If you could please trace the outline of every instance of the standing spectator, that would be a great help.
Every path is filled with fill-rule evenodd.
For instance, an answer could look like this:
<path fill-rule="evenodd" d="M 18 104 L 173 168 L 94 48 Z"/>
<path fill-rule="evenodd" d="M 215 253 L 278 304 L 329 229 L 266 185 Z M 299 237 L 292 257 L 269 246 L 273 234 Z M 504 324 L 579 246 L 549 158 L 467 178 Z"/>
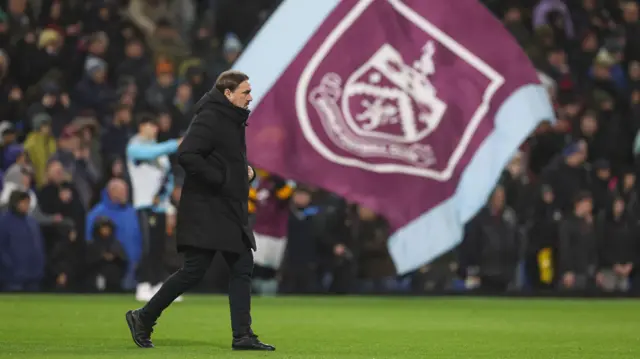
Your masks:
<path fill-rule="evenodd" d="M 115 237 L 115 224 L 107 217 L 99 217 L 95 221 L 91 230 L 92 235 L 89 239 L 87 254 L 87 270 L 89 274 L 91 288 L 99 291 L 118 292 L 122 290 L 121 284 L 126 272 L 127 262 L 125 251 L 121 244 Z"/>
<path fill-rule="evenodd" d="M 396 270 L 387 248 L 387 244 L 389 235 L 389 229 L 386 221 L 371 210 L 362 206 L 357 206 L 357 213 L 349 223 L 350 234 L 358 244 L 358 259 L 359 279 L 362 291 L 378 293 L 393 292 L 399 289 L 396 277 Z"/>
<path fill-rule="evenodd" d="M 28 215 L 30 198 L 29 194 L 21 191 L 14 191 L 11 195 L 8 211 L 0 216 L 0 290 L 5 291 L 36 291 L 40 289 L 40 285 L 44 275 L 45 259 L 43 239 L 37 222 Z"/>
<path fill-rule="evenodd" d="M 512 209 L 506 206 L 505 189 L 499 184 L 494 191 L 487 206 L 480 211 L 467 225 L 463 244 L 461 248 L 464 266 L 466 269 L 467 281 L 472 289 L 479 285 L 482 290 L 503 292 L 507 290 L 515 277 L 520 237 L 518 231 L 516 214 Z"/>
<path fill-rule="evenodd" d="M 115 227 L 115 237 L 123 247 L 128 260 L 127 265 L 125 278 L 123 286 L 126 290 L 135 287 L 135 270 L 139 263 L 142 251 L 142 242 L 140 225 L 134 208 L 128 202 L 129 194 L 127 183 L 120 179 L 113 179 L 107 185 L 107 190 L 104 194 L 101 201 L 89 212 L 86 218 L 85 234 L 87 239 L 93 238 L 92 230 L 98 218 L 103 217 L 109 218 L 113 223 Z"/>
<path fill-rule="evenodd" d="M 116 102 L 117 97 L 115 91 L 107 82 L 107 64 L 104 60 L 93 57 L 87 60 L 85 76 L 81 80 L 74 89 L 72 99 L 78 108 L 83 109 L 90 109 L 94 111 L 100 119 L 104 119 L 107 115 L 111 106 Z"/>
<path fill-rule="evenodd" d="M 541 175 L 541 180 L 551 186 L 556 197 L 557 202 L 561 209 L 568 212 L 572 211 L 573 205 L 573 200 L 578 192 L 590 189 L 590 176 L 588 170 L 583 166 L 588 155 L 587 146 L 584 141 L 580 141 L 565 148 L 562 153 L 562 156 L 554 159 L 543 171 Z"/>
<path fill-rule="evenodd" d="M 560 288 L 567 290 L 584 290 L 589 288 L 593 279 L 597 259 L 596 246 L 596 235 L 592 213 L 593 206 L 591 194 L 585 192 L 580 192 L 576 197 L 574 201 L 574 208 L 573 212 L 564 218 L 560 225 L 559 232 L 559 272 L 561 276 L 559 284 Z"/>
<path fill-rule="evenodd" d="M 629 277 L 634 267 L 634 262 L 636 259 L 636 237 L 638 234 L 637 227 L 630 213 L 625 209 L 625 202 L 622 197 L 618 196 L 613 201 L 612 205 L 605 211 L 599 215 L 596 228 L 597 229 L 599 248 L 599 271 L 596 277 L 596 280 L 599 287 L 606 291 L 621 291 L 625 292 L 629 290 L 630 284 Z"/>
<path fill-rule="evenodd" d="M 28 134 L 24 144 L 24 147 L 33 166 L 35 178 L 36 186 L 39 187 L 44 186 L 46 175 L 45 175 L 47 163 L 57 150 L 56 141 L 52 134 L 51 121 L 51 116 L 45 113 L 41 113 L 34 116 L 33 121 L 33 131 Z"/>
<path fill-rule="evenodd" d="M 132 107 L 129 105 L 120 105 L 116 107 L 112 121 L 106 128 L 102 134 L 101 141 L 102 157 L 105 158 L 116 156 L 124 158 L 126 155 L 126 147 L 129 140 L 133 134 L 131 127 Z"/>
<path fill-rule="evenodd" d="M 310 190 L 302 186 L 297 186 L 291 200 L 287 232 L 287 242 L 282 267 L 282 278 L 281 291 L 285 293 L 311 293 L 317 290 L 318 284 L 318 233 L 322 230 L 318 226 L 316 216 L 321 209 L 316 205 L 312 204 L 312 195 Z"/>

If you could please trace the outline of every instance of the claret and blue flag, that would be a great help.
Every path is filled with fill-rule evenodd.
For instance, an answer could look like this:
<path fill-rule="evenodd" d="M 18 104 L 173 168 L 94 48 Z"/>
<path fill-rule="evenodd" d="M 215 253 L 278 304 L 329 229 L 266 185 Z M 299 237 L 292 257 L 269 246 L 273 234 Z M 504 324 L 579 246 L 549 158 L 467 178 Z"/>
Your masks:
<path fill-rule="evenodd" d="M 388 249 L 400 274 L 414 270 L 456 246 L 462 239 L 464 225 L 484 205 L 502 170 L 519 146 L 541 121 L 552 120 L 554 115 L 545 89 L 539 82 L 536 70 L 520 47 L 499 21 L 478 0 L 285 0 L 252 41 L 234 67 L 250 75 L 254 99 L 247 135 L 249 159 L 254 166 L 288 179 L 321 187 L 374 210 L 387 218 L 393 230 Z"/>

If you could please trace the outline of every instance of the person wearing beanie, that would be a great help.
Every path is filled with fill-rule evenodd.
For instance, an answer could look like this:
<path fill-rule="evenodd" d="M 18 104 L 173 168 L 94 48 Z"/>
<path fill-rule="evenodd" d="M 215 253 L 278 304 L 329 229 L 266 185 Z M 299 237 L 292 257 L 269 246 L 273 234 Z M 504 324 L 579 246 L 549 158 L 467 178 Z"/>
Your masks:
<path fill-rule="evenodd" d="M 44 185 L 46 178 L 46 171 L 47 163 L 57 150 L 56 140 L 52 133 L 51 123 L 52 121 L 51 116 L 44 112 L 35 115 L 32 119 L 32 125 L 33 131 L 28 134 L 24 144 L 24 148 L 33 166 L 36 185 L 38 188 Z"/>

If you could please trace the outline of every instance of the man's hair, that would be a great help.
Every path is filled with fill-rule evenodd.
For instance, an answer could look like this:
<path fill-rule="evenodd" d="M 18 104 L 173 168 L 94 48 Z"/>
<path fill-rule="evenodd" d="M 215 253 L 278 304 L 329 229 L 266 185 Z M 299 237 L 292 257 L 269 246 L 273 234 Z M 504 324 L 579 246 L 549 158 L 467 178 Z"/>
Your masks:
<path fill-rule="evenodd" d="M 137 120 L 137 125 L 140 126 L 144 124 L 150 123 L 153 124 L 157 124 L 156 117 L 154 114 L 145 112 L 138 115 Z"/>
<path fill-rule="evenodd" d="M 232 70 L 228 70 L 220 74 L 216 81 L 215 86 L 217 90 L 224 94 L 225 90 L 228 89 L 232 92 L 243 82 L 249 79 L 248 75 L 239 71 Z"/>

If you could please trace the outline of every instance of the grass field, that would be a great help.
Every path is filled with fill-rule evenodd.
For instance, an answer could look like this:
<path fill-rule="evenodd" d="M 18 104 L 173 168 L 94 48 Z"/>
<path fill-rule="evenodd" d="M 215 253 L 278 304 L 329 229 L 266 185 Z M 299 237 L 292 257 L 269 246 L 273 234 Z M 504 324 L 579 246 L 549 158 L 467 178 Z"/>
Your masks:
<path fill-rule="evenodd" d="M 231 352 L 228 306 L 226 296 L 188 296 L 183 303 L 175 303 L 159 321 L 154 334 L 155 349 L 144 350 L 136 347 L 131 340 L 124 319 L 125 311 L 138 305 L 130 296 L 84 296 L 0 295 L 0 358 L 247 358 L 356 358 L 381 359 L 400 358 L 473 359 L 477 358 L 498 359 L 506 358 L 537 359 L 640 358 L 640 300 L 551 300 L 443 298 L 255 298 L 253 307 L 254 329 L 264 341 L 278 346 L 274 353 Z"/>

